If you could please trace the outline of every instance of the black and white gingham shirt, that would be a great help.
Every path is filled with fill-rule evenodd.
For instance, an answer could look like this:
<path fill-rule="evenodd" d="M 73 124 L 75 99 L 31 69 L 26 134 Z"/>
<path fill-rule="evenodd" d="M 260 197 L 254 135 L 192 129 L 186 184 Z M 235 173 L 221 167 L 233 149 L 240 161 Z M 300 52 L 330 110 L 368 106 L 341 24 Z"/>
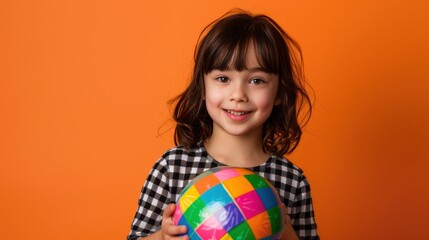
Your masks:
<path fill-rule="evenodd" d="M 181 192 L 188 182 L 201 173 L 209 169 L 224 165 L 211 158 L 201 143 L 197 148 L 187 150 L 182 147 L 176 147 L 169 150 L 156 162 L 149 175 L 143 187 L 140 195 L 138 208 L 133 221 L 131 230 L 127 238 L 129 240 L 134 240 L 139 237 L 146 236 L 160 230 L 163 209 L 170 203 L 175 203 Z M 286 159 L 272 155 L 264 164 L 249 169 L 269 180 L 277 190 L 283 202 L 287 208 L 292 221 L 292 225 L 300 239 L 319 239 L 317 232 L 317 226 L 315 222 L 309 183 L 301 170 Z"/>

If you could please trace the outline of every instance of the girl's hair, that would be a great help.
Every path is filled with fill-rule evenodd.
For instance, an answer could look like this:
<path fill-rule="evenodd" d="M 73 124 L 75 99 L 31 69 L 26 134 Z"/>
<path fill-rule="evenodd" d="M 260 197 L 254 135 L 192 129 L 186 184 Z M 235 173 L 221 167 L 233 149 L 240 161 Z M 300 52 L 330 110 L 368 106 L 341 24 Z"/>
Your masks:
<path fill-rule="evenodd" d="M 174 110 L 173 117 L 177 124 L 175 130 L 175 144 L 181 145 L 187 148 L 195 147 L 199 142 L 207 139 L 211 136 L 213 128 L 213 122 L 206 109 L 204 101 L 204 75 L 215 69 L 223 70 L 232 69 L 240 71 L 245 69 L 247 46 L 253 42 L 259 63 L 265 71 L 279 76 L 278 96 L 281 100 L 281 104 L 274 106 L 272 113 L 264 124 L 262 140 L 265 152 L 273 153 L 280 156 L 293 152 L 301 138 L 302 132 L 300 122 L 304 126 L 310 118 L 312 108 L 310 99 L 304 87 L 305 82 L 302 65 L 302 55 L 298 43 L 289 36 L 276 22 L 266 15 L 254 15 L 238 9 L 227 13 L 207 26 L 200 35 L 194 54 L 194 68 L 191 83 L 182 94 L 171 100 L 171 103 L 177 102 Z M 299 120 L 301 111 L 306 106 L 306 114 Z"/>

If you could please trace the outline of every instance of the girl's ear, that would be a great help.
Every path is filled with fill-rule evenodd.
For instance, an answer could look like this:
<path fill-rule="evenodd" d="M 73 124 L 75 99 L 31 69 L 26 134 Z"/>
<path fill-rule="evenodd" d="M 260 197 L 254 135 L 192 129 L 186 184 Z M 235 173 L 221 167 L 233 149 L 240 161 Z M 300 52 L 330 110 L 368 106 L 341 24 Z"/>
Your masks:
<path fill-rule="evenodd" d="M 277 106 L 281 104 L 281 99 L 278 97 L 275 99 L 274 106 Z"/>

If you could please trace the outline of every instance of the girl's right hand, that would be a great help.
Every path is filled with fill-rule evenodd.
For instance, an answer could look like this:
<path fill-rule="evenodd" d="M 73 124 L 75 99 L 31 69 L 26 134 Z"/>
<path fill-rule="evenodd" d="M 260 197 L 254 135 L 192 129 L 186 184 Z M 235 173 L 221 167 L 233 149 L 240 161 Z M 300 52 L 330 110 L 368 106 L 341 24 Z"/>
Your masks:
<path fill-rule="evenodd" d="M 162 240 L 187 240 L 190 238 L 186 235 L 182 235 L 187 233 L 187 229 L 186 226 L 176 226 L 173 222 L 173 217 L 176 206 L 175 204 L 170 204 L 164 209 L 163 216 L 163 220 L 161 225 L 161 229 L 160 231 Z"/>

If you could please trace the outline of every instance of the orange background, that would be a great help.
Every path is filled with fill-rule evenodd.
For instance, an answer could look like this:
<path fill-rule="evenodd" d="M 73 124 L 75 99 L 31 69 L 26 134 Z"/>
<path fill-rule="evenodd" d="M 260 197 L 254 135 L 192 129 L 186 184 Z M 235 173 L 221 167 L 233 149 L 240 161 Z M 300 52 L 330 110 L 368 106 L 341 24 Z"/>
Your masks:
<path fill-rule="evenodd" d="M 173 145 L 169 106 L 165 102 L 184 89 L 191 71 L 193 49 L 199 33 L 205 25 L 233 7 L 240 7 L 255 13 L 266 13 L 279 22 L 302 45 L 308 79 L 315 91 L 316 101 L 314 115 L 306 129 L 302 144 L 289 158 L 304 169 L 312 185 L 315 210 L 320 234 L 323 239 L 429 239 L 427 228 L 428 202 L 429 72 L 428 1 L 361 0 L 352 2 L 335 0 L 315 1 L 195 1 L 109 1 L 93 0 L 33 1 L 3 0 L 0 4 L 0 181 L 1 187 L 0 212 L 0 239 L 125 239 L 135 212 L 140 189 L 152 164 L 167 149 Z"/>

